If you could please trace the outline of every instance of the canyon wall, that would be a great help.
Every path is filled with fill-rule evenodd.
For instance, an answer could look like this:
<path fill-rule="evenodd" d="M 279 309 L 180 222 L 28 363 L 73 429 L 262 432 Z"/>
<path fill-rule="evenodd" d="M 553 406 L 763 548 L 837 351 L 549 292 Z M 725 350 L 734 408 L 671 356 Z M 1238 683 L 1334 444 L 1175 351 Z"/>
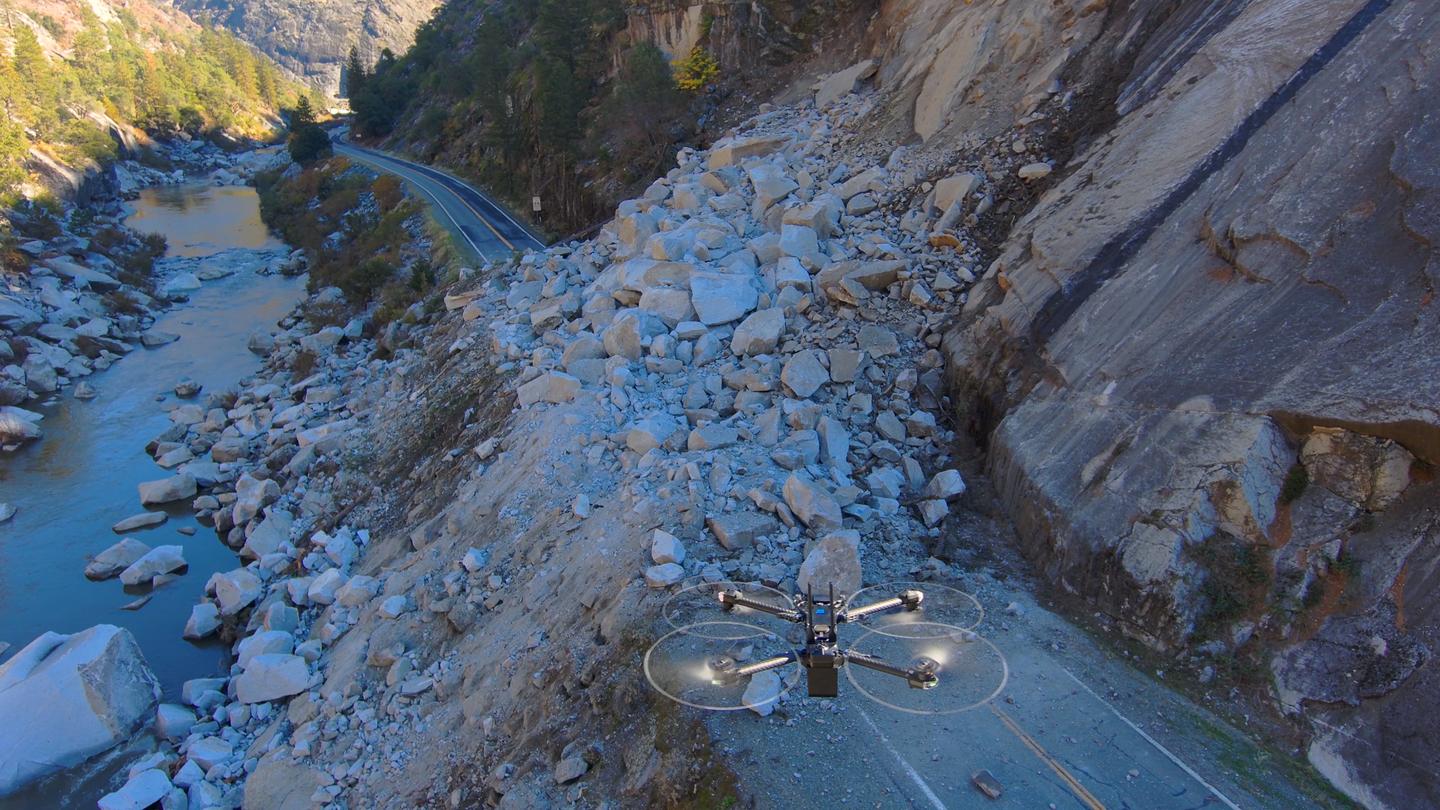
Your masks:
<path fill-rule="evenodd" d="M 956 11 L 919 0 L 887 3 L 873 43 L 897 110 L 925 143 L 996 132 L 1029 114 L 1044 94 L 1072 93 L 1066 142 L 1074 151 L 1013 229 L 945 341 L 955 410 L 987 446 L 989 466 L 1027 555 L 1054 584 L 1092 604 L 1130 634 L 1195 661 L 1249 661 L 1270 675 L 1260 687 L 1288 712 L 1304 708 L 1312 761 L 1348 793 L 1374 807 L 1434 804 L 1436 754 L 1415 725 L 1437 702 L 1427 661 L 1435 632 L 1436 461 L 1440 461 L 1434 240 L 1436 229 L 1435 17 L 1413 2 L 1261 0 L 1188 4 L 982 4 Z"/>

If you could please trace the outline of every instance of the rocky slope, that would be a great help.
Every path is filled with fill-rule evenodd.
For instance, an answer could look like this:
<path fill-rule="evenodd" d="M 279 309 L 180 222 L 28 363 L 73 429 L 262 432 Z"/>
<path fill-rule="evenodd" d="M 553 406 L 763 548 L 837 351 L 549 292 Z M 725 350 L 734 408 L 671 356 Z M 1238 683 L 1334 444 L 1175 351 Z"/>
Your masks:
<path fill-rule="evenodd" d="M 431 17 L 440 0 L 369 0 L 359 3 L 336 0 L 297 2 L 290 0 L 177 0 L 176 5 L 194 18 L 222 26 L 259 49 L 292 74 L 332 96 L 339 92 L 342 67 L 353 46 L 369 64 L 374 62 L 383 48 L 402 54 L 414 40 L 416 30 Z"/>
<path fill-rule="evenodd" d="M 1272 0 L 1149 3 L 886 0 L 822 82 L 806 76 L 704 153 L 686 149 L 640 197 L 622 203 L 596 237 L 489 267 L 454 269 L 448 289 L 381 328 L 336 310 L 342 296 L 329 290 L 253 344 L 270 362 L 233 402 L 217 401 L 158 441 L 202 448 L 232 478 L 193 503 L 249 562 L 220 576 L 192 618 L 193 633 L 236 639 L 231 675 L 186 690 L 198 713 L 176 706 L 174 784 L 187 784 L 191 806 L 433 806 L 655 803 L 735 794 L 728 755 L 645 688 L 639 656 L 665 628 L 664 595 L 684 581 L 954 581 L 966 511 L 957 504 L 974 440 L 1025 553 L 1043 576 L 1110 628 L 1163 653 L 1165 677 L 1303 747 L 1312 762 L 1353 799 L 1372 808 L 1434 805 L 1436 755 L 1422 723 L 1433 713 L 1434 348 L 1432 233 L 1434 16 L 1415 3 Z M 691 6 L 674 4 L 664 35 L 683 40 Z M 751 696 L 757 714 L 795 704 L 773 692 Z"/>

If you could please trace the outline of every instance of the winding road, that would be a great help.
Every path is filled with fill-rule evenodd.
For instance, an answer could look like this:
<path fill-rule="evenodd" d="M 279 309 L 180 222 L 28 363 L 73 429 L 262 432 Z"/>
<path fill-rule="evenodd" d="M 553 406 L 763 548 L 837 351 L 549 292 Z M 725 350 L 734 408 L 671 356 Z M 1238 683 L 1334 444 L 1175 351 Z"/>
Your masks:
<path fill-rule="evenodd" d="M 517 251 L 545 249 L 546 244 L 500 205 L 488 196 L 460 180 L 440 170 L 379 151 L 338 141 L 333 144 L 336 153 L 407 181 L 429 201 L 437 219 L 478 255 L 486 259 L 497 260 L 507 258 Z"/>

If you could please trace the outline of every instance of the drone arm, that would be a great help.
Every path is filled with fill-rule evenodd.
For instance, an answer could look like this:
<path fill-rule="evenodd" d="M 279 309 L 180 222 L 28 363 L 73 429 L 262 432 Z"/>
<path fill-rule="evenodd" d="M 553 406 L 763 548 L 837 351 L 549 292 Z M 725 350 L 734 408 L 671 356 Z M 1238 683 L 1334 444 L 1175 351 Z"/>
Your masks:
<path fill-rule="evenodd" d="M 727 684 L 732 684 L 744 678 L 763 672 L 782 667 L 797 660 L 799 654 L 792 652 L 743 666 L 730 666 L 718 672 L 718 680 Z"/>
<path fill-rule="evenodd" d="M 737 590 L 719 591 L 718 598 L 720 602 L 727 610 L 736 607 L 745 607 L 779 617 L 788 621 L 797 622 L 803 618 L 799 611 L 789 607 L 778 606 L 762 601 L 749 598 Z"/>
<path fill-rule="evenodd" d="M 898 597 L 893 597 L 864 607 L 848 608 L 842 615 L 842 620 L 846 622 L 854 622 L 872 614 L 890 610 L 902 606 L 904 602 Z"/>
<path fill-rule="evenodd" d="M 774 657 L 741 667 L 737 667 L 735 671 L 736 677 L 745 677 L 754 675 L 762 672 L 779 668 L 796 661 L 798 656 L 794 651 L 786 654 Z"/>
<path fill-rule="evenodd" d="M 911 610 L 917 609 L 923 600 L 923 592 L 916 590 L 906 590 L 899 595 L 863 607 L 849 608 L 842 614 L 841 621 L 850 622 L 857 621 L 867 616 L 901 607 Z"/>
<path fill-rule="evenodd" d="M 905 679 L 912 688 L 928 689 L 938 684 L 938 679 L 933 673 L 916 668 L 907 669 L 895 666 L 873 656 L 853 651 L 847 651 L 843 653 L 845 663 L 859 665 L 886 674 Z"/>

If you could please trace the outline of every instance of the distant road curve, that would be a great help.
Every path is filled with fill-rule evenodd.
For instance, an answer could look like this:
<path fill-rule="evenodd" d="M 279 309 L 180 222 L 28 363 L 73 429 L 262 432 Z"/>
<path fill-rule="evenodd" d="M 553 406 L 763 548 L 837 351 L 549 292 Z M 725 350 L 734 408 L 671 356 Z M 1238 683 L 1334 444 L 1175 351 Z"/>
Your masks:
<path fill-rule="evenodd" d="M 516 251 L 545 249 L 546 244 L 500 205 L 481 192 L 445 172 L 379 151 L 336 140 L 333 150 L 338 154 L 408 181 L 428 199 L 442 223 L 452 226 L 477 254 L 485 258 L 495 260 L 508 258 Z"/>

